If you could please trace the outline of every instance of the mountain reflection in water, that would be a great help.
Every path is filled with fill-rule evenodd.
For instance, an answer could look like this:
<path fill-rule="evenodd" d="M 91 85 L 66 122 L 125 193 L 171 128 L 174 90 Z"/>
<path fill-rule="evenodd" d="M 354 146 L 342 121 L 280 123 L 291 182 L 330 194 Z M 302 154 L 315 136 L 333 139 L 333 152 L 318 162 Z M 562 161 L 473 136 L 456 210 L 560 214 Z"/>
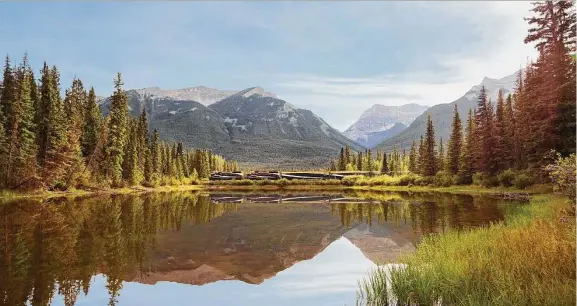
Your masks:
<path fill-rule="evenodd" d="M 3 305 L 159 305 L 201 304 L 206 305 L 333 305 L 354 304 L 357 281 L 377 262 L 395 262 L 401 254 L 414 251 L 421 235 L 484 225 L 503 218 L 506 212 L 518 206 L 492 199 L 457 195 L 389 193 L 373 194 L 202 194 L 188 193 L 157 193 L 141 195 L 96 197 L 80 199 L 21 200 L 0 204 L 0 289 Z"/>

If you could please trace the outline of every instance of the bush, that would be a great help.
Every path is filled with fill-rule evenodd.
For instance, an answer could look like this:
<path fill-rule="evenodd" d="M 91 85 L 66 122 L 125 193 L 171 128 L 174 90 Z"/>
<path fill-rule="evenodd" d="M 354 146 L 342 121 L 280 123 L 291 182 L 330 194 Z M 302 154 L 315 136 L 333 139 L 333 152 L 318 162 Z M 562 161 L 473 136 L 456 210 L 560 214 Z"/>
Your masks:
<path fill-rule="evenodd" d="M 415 184 L 415 181 L 418 177 L 415 175 L 411 174 L 407 174 L 400 177 L 398 184 L 398 186 L 410 186 Z"/>
<path fill-rule="evenodd" d="M 478 173 L 474 173 L 472 177 L 472 184 L 475 185 L 482 185 L 483 177 L 483 175 L 482 174 L 477 172 Z"/>
<path fill-rule="evenodd" d="M 563 157 L 559 154 L 557 154 L 557 158 L 554 163 L 549 165 L 545 167 L 545 170 L 549 172 L 549 176 L 554 184 L 554 190 L 564 195 L 569 197 L 573 203 L 575 203 L 576 189 L 576 158 L 575 154 L 572 154 L 567 157 Z"/>
<path fill-rule="evenodd" d="M 499 178 L 496 176 L 491 176 L 487 175 L 483 177 L 481 185 L 486 188 L 495 187 L 499 186 Z"/>
<path fill-rule="evenodd" d="M 341 181 L 342 184 L 346 186 L 354 186 L 356 182 L 360 177 L 361 176 L 346 176 L 348 177 L 344 177 Z"/>
<path fill-rule="evenodd" d="M 443 171 L 442 171 L 440 172 L 439 172 L 434 176 L 432 181 L 435 186 L 448 187 L 452 185 L 453 183 L 453 179 L 452 175 Z"/>
<path fill-rule="evenodd" d="M 515 178 L 513 182 L 514 187 L 518 189 L 525 189 L 525 188 L 534 184 L 534 182 L 533 178 L 529 175 L 525 173 L 519 173 Z"/>
<path fill-rule="evenodd" d="M 508 169 L 498 175 L 498 179 L 500 184 L 504 187 L 509 187 L 513 186 L 513 182 L 517 174 L 514 170 Z"/>

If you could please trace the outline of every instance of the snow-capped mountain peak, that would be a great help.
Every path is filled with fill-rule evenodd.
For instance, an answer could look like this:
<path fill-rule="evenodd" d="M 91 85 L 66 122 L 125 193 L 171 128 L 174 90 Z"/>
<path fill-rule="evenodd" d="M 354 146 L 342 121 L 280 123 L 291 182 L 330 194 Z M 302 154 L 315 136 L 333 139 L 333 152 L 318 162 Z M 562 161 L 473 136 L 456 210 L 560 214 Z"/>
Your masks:
<path fill-rule="evenodd" d="M 198 86 L 196 87 L 190 87 L 181 89 L 169 90 L 164 90 L 158 87 L 151 87 L 133 90 L 143 99 L 148 98 L 153 100 L 164 99 L 169 99 L 177 101 L 195 101 L 205 105 L 209 105 L 228 97 L 236 93 L 236 91 L 231 91 L 214 89 L 203 86 Z"/>
<path fill-rule="evenodd" d="M 367 147 L 371 147 L 379 143 L 385 139 L 394 136 L 393 134 L 398 133 L 411 124 L 414 119 L 425 111 L 428 107 L 412 103 L 399 106 L 387 106 L 379 104 L 374 105 L 363 113 L 357 121 L 346 130 L 343 134 L 352 140 Z M 388 133 L 389 129 L 391 133 Z M 394 126 L 394 131 L 392 130 Z"/>

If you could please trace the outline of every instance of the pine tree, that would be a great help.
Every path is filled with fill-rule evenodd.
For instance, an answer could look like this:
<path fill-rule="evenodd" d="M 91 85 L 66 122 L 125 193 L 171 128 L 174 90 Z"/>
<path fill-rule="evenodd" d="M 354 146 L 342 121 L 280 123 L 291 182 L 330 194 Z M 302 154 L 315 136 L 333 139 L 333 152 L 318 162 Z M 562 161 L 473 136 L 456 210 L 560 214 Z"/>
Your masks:
<path fill-rule="evenodd" d="M 506 168 L 514 168 L 516 161 L 516 147 L 515 149 L 516 129 L 517 129 L 515 120 L 514 116 L 513 105 L 513 99 L 511 94 L 509 94 L 506 99 L 504 107 L 503 116 L 503 123 L 501 129 L 501 150 L 502 154 L 501 157 Z"/>
<path fill-rule="evenodd" d="M 527 91 L 535 90 L 535 95 L 527 95 L 523 98 L 531 101 L 533 125 L 536 132 L 530 145 L 534 147 L 534 155 L 529 158 L 531 162 L 538 164 L 543 154 L 553 148 L 565 154 L 575 152 L 575 112 L 576 76 L 575 64 L 571 56 L 575 51 L 575 27 L 576 19 L 574 1 L 544 1 L 534 3 L 533 11 L 535 15 L 526 19 L 531 27 L 526 38 L 525 43 L 535 42 L 539 55 L 532 78 L 526 78 Z"/>
<path fill-rule="evenodd" d="M 368 149 L 367 154 L 367 170 L 371 172 L 373 171 L 373 159 L 371 149 Z"/>
<path fill-rule="evenodd" d="M 102 124 L 102 115 L 100 109 L 97 104 L 94 88 L 91 88 L 89 92 L 84 110 L 84 121 L 83 126 L 81 144 L 82 142 L 82 153 L 85 158 L 91 155 L 96 147 L 96 145 Z"/>
<path fill-rule="evenodd" d="M 159 138 L 159 134 L 155 128 L 153 134 L 150 144 L 151 166 L 152 180 L 154 181 L 157 179 L 161 172 L 161 150 Z"/>
<path fill-rule="evenodd" d="M 330 171 L 336 171 L 336 168 L 334 160 L 331 160 L 330 163 Z"/>
<path fill-rule="evenodd" d="M 454 114 L 452 124 L 452 131 L 450 137 L 448 150 L 447 155 L 447 169 L 449 173 L 453 174 L 457 174 L 459 169 L 459 159 L 461 154 L 462 146 L 462 126 L 461 121 L 457 107 L 455 103 L 454 110 Z"/>
<path fill-rule="evenodd" d="M 20 187 L 28 182 L 36 176 L 37 169 L 36 156 L 36 147 L 33 106 L 33 102 L 31 94 L 31 82 L 34 82 L 28 64 L 27 56 L 25 54 L 21 66 L 17 69 L 14 81 L 15 81 L 16 92 L 15 99 L 10 105 L 11 115 L 7 132 L 8 139 L 7 140 L 7 167 L 5 175 L 5 185 L 13 187 Z"/>
<path fill-rule="evenodd" d="M 387 155 L 385 151 L 383 154 L 383 156 L 381 169 L 381 173 L 384 174 L 389 174 L 388 162 L 387 161 Z"/>
<path fill-rule="evenodd" d="M 444 170 L 446 165 L 445 164 L 445 156 L 443 142 L 442 138 L 440 138 L 438 154 L 436 158 L 437 160 L 437 170 L 440 171 Z"/>
<path fill-rule="evenodd" d="M 341 172 L 342 171 L 346 169 L 345 157 L 344 153 L 344 149 L 342 148 L 341 147 L 338 163 L 338 168 Z"/>
<path fill-rule="evenodd" d="M 12 70 L 11 64 L 9 56 L 6 56 L 4 70 L 3 75 L 2 90 L 0 94 L 0 108 L 3 112 L 3 116 L 4 130 L 7 134 L 11 128 L 13 120 L 13 106 L 16 100 L 16 83 L 14 73 Z M 8 139 L 11 135 L 7 135 Z"/>
<path fill-rule="evenodd" d="M 138 156 L 137 152 L 138 148 L 138 122 L 134 119 L 129 119 L 128 122 L 127 135 L 128 135 L 125 146 L 123 149 L 124 153 L 122 167 L 122 178 L 131 185 L 136 185 L 139 181 L 140 176 L 138 166 Z"/>
<path fill-rule="evenodd" d="M 477 109 L 475 115 L 475 137 L 478 141 L 478 146 L 476 147 L 473 155 L 476 161 L 477 167 L 483 173 L 491 175 L 495 174 L 498 170 L 498 165 L 496 153 L 496 142 L 494 122 L 493 113 L 493 109 L 489 101 L 487 103 L 487 94 L 484 85 L 482 85 L 477 104 Z"/>
<path fill-rule="evenodd" d="M 345 149 L 345 167 L 346 169 L 346 165 L 347 165 L 351 163 L 351 153 L 350 146 L 347 145 Z"/>
<path fill-rule="evenodd" d="M 470 184 L 472 181 L 472 177 L 474 169 L 474 164 L 473 155 L 475 144 L 474 133 L 475 127 L 475 123 L 473 118 L 473 114 L 472 110 L 469 110 L 468 118 L 467 122 L 465 142 L 464 143 L 459 162 L 459 180 L 461 184 Z"/>
<path fill-rule="evenodd" d="M 127 127 L 128 101 L 127 97 L 122 88 L 123 84 L 120 73 L 118 73 L 116 78 L 114 81 L 115 90 L 113 94 L 110 98 L 110 110 L 109 114 L 110 118 L 109 125 L 107 152 L 108 165 L 106 171 L 106 176 L 111 179 L 113 186 L 120 186 L 122 179 L 122 167 L 124 155 L 124 148 L 126 139 Z"/>
<path fill-rule="evenodd" d="M 423 175 L 424 175 L 425 161 L 426 156 L 425 151 L 425 144 L 423 135 L 420 136 L 420 141 L 418 149 L 417 164 L 417 173 Z"/>
<path fill-rule="evenodd" d="M 433 176 L 436 174 L 437 170 L 435 143 L 434 129 L 431 118 L 430 114 L 428 114 L 427 119 L 427 125 L 424 143 L 424 147 L 423 151 L 424 155 L 423 162 L 423 175 L 428 176 Z"/>
<path fill-rule="evenodd" d="M 363 155 L 361 151 L 359 151 L 357 157 L 357 169 L 358 171 L 362 171 L 363 169 Z"/>
<path fill-rule="evenodd" d="M 412 144 L 409 156 L 408 167 L 408 171 L 410 171 L 412 173 L 417 173 L 417 150 L 415 141 L 413 141 Z"/>

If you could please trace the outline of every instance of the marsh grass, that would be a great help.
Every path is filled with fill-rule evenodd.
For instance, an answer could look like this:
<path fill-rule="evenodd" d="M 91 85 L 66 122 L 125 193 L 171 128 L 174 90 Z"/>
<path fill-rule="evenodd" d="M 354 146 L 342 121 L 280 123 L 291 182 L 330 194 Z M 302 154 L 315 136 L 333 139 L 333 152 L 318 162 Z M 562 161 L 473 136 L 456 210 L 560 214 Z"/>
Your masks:
<path fill-rule="evenodd" d="M 407 268 L 391 270 L 390 283 L 392 293 L 400 305 L 432 305 L 441 301 L 443 305 L 576 305 L 575 220 L 567 218 L 564 222 L 560 222 L 561 211 L 568 204 L 566 199 L 550 195 L 541 195 L 535 197 L 530 204 L 523 207 L 518 214 L 491 226 L 463 232 L 452 232 L 424 237 L 415 253 L 406 256 L 402 261 Z M 390 305 L 385 292 L 387 280 L 383 271 L 379 268 L 371 273 L 367 279 L 359 285 L 359 305 Z"/>

